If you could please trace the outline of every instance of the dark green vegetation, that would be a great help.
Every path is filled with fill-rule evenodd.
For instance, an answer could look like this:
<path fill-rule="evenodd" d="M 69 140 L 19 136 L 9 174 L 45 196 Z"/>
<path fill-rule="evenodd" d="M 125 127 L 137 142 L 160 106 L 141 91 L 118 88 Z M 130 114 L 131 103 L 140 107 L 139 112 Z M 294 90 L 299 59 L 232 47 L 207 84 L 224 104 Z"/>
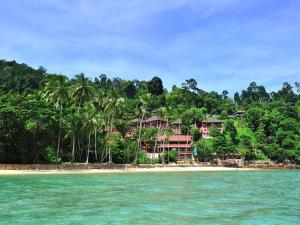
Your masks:
<path fill-rule="evenodd" d="M 300 130 L 300 85 L 296 81 L 294 89 L 289 83 L 284 83 L 281 89 L 277 92 L 267 93 L 264 87 L 252 82 L 248 88 L 240 93 L 235 93 L 232 100 L 225 89 L 221 94 L 214 92 L 206 92 L 198 88 L 197 83 L 194 79 L 186 80 L 181 87 L 173 86 L 171 92 L 165 91 L 160 77 L 154 77 L 151 81 L 125 80 L 118 78 L 109 79 L 106 75 L 101 75 L 92 81 L 83 74 L 76 75 L 74 79 L 69 79 L 62 75 L 48 74 L 42 66 L 36 70 L 24 64 L 2 60 L 0 64 L 0 163 L 43 163 L 66 162 L 83 162 L 148 163 L 149 161 L 140 149 L 139 136 L 154 146 L 157 129 L 153 128 L 142 129 L 130 137 L 126 136 L 131 120 L 135 118 L 144 118 L 147 113 L 153 112 L 169 121 L 181 118 L 183 123 L 182 132 L 191 134 L 200 151 L 199 158 L 206 161 L 214 153 L 220 154 L 232 152 L 238 152 L 248 159 L 270 159 L 279 161 L 290 160 L 296 160 L 300 155 L 300 142 L 299 138 Z M 211 128 L 211 134 L 213 138 L 204 140 L 195 125 L 202 121 L 207 114 L 217 115 L 224 120 L 224 133 L 220 133 L 217 129 Z M 244 109 L 246 112 L 243 119 L 227 119 L 229 115 L 239 109 Z M 167 159 L 173 162 L 176 156 L 171 151 Z M 168 137 L 168 129 L 164 134 Z"/>

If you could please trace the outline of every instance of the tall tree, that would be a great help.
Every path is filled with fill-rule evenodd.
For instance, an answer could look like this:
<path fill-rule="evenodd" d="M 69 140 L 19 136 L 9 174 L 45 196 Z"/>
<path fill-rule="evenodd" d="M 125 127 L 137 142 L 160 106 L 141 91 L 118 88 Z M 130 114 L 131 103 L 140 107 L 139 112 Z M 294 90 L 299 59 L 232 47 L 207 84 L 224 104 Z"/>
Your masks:
<path fill-rule="evenodd" d="M 156 136 L 155 141 L 154 147 L 153 150 L 153 156 L 155 155 L 157 146 L 158 138 L 161 134 L 161 129 L 162 131 L 161 127 L 162 123 L 160 121 Z M 166 108 L 164 107 L 160 107 L 157 113 L 157 114 L 160 118 L 164 118 L 164 117 L 166 113 Z"/>
<path fill-rule="evenodd" d="M 170 108 L 165 108 L 164 112 L 163 110 L 162 113 L 163 118 L 162 116 L 162 118 L 167 121 L 166 124 L 166 129 L 164 129 L 163 140 L 163 145 L 162 160 L 163 165 L 164 163 L 165 148 L 165 144 L 168 139 L 171 135 L 171 133 L 168 128 L 169 126 L 169 116 Z"/>
<path fill-rule="evenodd" d="M 47 99 L 49 101 L 55 104 L 55 107 L 59 108 L 60 112 L 59 121 L 59 128 L 57 146 L 57 161 L 59 157 L 60 148 L 61 136 L 61 127 L 63 111 L 63 106 L 64 102 L 68 97 L 68 85 L 67 83 L 68 81 L 66 77 L 61 75 L 58 75 L 56 80 L 51 81 L 46 84 L 43 97 Z"/>
<path fill-rule="evenodd" d="M 97 112 L 93 104 L 87 104 L 85 107 L 84 117 L 84 121 L 83 128 L 85 131 L 87 135 L 88 139 L 88 145 L 86 157 L 86 163 L 89 163 L 89 159 L 91 143 L 91 135 L 94 134 L 94 147 L 95 161 L 98 161 L 97 150 L 97 135 L 98 129 L 102 128 L 104 125 L 104 119 L 102 115 L 98 113 Z"/>
<path fill-rule="evenodd" d="M 90 96 L 91 92 L 91 87 L 89 79 L 82 73 L 78 74 L 80 75 L 76 75 L 76 85 L 73 93 L 73 97 L 75 97 L 75 99 L 78 105 L 78 112 L 79 112 L 81 107 L 84 100 Z"/>
<path fill-rule="evenodd" d="M 297 93 L 300 94 L 300 82 L 295 82 L 295 85 Z"/>
<path fill-rule="evenodd" d="M 197 81 L 194 79 L 192 78 L 187 80 L 183 83 L 182 84 L 182 88 L 186 90 L 194 91 L 195 92 L 200 90 L 201 89 L 197 88 Z"/>
<path fill-rule="evenodd" d="M 235 104 L 240 104 L 241 101 L 240 96 L 238 92 L 235 92 L 234 96 L 234 100 Z"/>
<path fill-rule="evenodd" d="M 227 99 L 228 97 L 229 92 L 227 90 L 223 90 L 222 93 L 223 99 Z"/>
<path fill-rule="evenodd" d="M 114 120 L 119 107 L 124 101 L 124 98 L 118 98 L 114 96 L 112 97 L 107 99 L 106 104 L 105 111 L 109 116 L 110 119 L 108 120 L 110 121 L 109 124 L 110 124 L 109 133 L 111 135 L 113 134 L 113 130 Z M 109 159 L 110 164 L 112 161 L 111 152 L 111 148 L 109 144 L 108 148 L 109 152 L 108 151 Z"/>
<path fill-rule="evenodd" d="M 149 93 L 146 94 L 140 97 L 139 101 L 140 101 L 139 109 L 140 113 L 139 120 L 138 140 L 138 143 L 134 160 L 135 165 L 137 162 L 141 147 L 141 139 L 142 125 L 145 115 L 147 111 L 147 107 L 149 103 L 151 96 L 151 94 Z"/>
<path fill-rule="evenodd" d="M 155 76 L 156 77 L 154 77 L 148 82 L 147 87 L 150 94 L 155 95 L 160 95 L 164 93 L 164 91 L 162 81 L 160 78 Z"/>

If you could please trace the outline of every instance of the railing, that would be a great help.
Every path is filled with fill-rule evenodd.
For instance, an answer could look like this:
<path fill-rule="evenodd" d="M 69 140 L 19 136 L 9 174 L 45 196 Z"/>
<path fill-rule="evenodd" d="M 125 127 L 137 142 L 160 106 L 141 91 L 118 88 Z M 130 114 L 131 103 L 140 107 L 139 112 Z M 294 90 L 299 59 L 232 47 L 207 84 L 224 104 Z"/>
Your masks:
<path fill-rule="evenodd" d="M 179 154 L 192 154 L 192 151 L 179 151 Z"/>

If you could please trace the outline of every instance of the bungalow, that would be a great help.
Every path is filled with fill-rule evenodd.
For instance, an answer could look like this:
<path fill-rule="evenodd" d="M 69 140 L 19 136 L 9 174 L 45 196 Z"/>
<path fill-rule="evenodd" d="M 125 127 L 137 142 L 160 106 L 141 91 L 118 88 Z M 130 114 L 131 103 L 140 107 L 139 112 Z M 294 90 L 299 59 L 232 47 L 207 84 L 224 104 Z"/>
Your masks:
<path fill-rule="evenodd" d="M 235 116 L 238 118 L 242 118 L 244 116 L 245 112 L 244 110 L 237 110 L 239 111 L 235 112 Z"/>
<path fill-rule="evenodd" d="M 158 152 L 163 152 L 163 150 L 168 151 L 173 150 L 177 150 L 178 160 L 184 160 L 191 159 L 192 157 L 192 138 L 190 135 L 178 134 L 174 134 L 169 137 L 161 136 L 158 137 L 158 147 L 157 145 Z"/>
<path fill-rule="evenodd" d="M 126 137 L 129 137 L 133 135 L 139 127 L 141 124 L 142 128 L 160 128 L 160 131 L 164 130 L 166 128 L 167 122 L 167 121 L 156 116 L 151 116 L 147 118 L 143 120 L 142 120 L 138 118 L 132 120 L 130 124 L 129 130 L 127 132 Z"/>
<path fill-rule="evenodd" d="M 146 119 L 142 122 L 142 126 L 145 128 L 157 128 L 161 130 L 164 130 L 165 129 L 167 125 L 167 121 L 164 119 L 159 118 L 161 117 L 155 116 L 151 116 L 150 118 Z"/>
<path fill-rule="evenodd" d="M 146 147 L 147 143 L 143 142 L 143 148 L 145 149 L 146 153 L 149 158 L 158 158 L 160 154 L 164 151 L 176 150 L 178 153 L 178 160 L 189 159 L 192 157 L 192 137 L 189 135 L 185 135 L 181 133 L 181 126 L 182 122 L 178 119 L 169 124 L 169 127 L 172 129 L 173 133 L 172 135 L 168 137 L 163 135 L 159 135 L 157 138 L 157 145 L 155 151 L 155 153 L 146 151 Z M 156 116 L 152 116 L 142 121 L 136 119 L 132 121 L 133 126 L 132 127 L 128 134 L 133 134 L 138 126 L 142 123 L 142 128 L 155 128 L 160 129 L 160 134 L 163 134 L 164 131 L 167 127 L 167 121 Z"/>
<path fill-rule="evenodd" d="M 214 125 L 221 131 L 219 132 L 223 132 L 223 130 L 222 125 L 223 121 L 218 119 L 215 117 L 210 117 L 200 123 L 200 126 L 199 130 L 202 134 L 202 137 L 205 138 L 210 138 L 210 136 L 209 131 L 212 125 Z"/>
<path fill-rule="evenodd" d="M 133 128 L 137 128 L 141 125 L 139 124 L 142 123 L 142 127 L 145 128 L 158 128 L 165 129 L 166 127 L 167 121 L 158 117 L 159 116 L 151 116 L 141 121 L 141 119 L 137 119 L 137 118 L 132 120 L 131 123 L 132 124 L 131 129 Z"/>
<path fill-rule="evenodd" d="M 161 152 L 164 150 L 168 151 L 172 150 L 176 150 L 178 155 L 178 160 L 182 160 L 191 159 L 192 157 L 192 137 L 189 135 L 185 135 L 181 133 L 181 129 L 182 121 L 178 119 L 171 123 L 171 126 L 173 133 L 172 135 L 168 137 L 160 136 L 158 138 L 158 143 L 159 143 L 157 147 L 158 151 Z"/>
<path fill-rule="evenodd" d="M 181 134 L 181 129 L 182 121 L 179 119 L 175 120 L 175 121 L 171 123 L 172 131 L 173 129 L 174 134 Z"/>
<path fill-rule="evenodd" d="M 240 110 L 236 111 L 234 114 L 228 115 L 229 120 L 230 119 L 241 118 L 244 116 L 245 112 L 244 110 Z"/>

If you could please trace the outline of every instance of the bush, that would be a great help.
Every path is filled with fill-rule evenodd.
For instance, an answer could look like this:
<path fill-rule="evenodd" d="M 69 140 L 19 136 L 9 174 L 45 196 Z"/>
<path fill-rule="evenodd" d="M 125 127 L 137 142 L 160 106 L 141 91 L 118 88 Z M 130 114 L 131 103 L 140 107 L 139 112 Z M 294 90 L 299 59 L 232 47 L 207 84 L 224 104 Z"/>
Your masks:
<path fill-rule="evenodd" d="M 176 162 L 178 157 L 178 154 L 176 150 L 172 150 L 167 153 L 170 153 L 166 156 L 168 157 L 169 155 L 169 162 Z"/>
<path fill-rule="evenodd" d="M 48 146 L 45 150 L 45 156 L 44 156 L 47 162 L 52 163 L 57 163 L 56 150 L 52 147 Z"/>

